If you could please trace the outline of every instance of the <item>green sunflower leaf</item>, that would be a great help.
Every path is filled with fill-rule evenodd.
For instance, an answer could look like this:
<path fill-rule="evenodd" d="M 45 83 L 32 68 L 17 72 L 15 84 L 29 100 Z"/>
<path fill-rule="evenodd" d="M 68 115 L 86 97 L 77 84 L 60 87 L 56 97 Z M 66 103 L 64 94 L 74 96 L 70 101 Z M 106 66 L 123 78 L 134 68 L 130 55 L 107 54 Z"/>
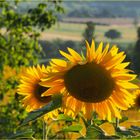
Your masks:
<path fill-rule="evenodd" d="M 128 117 L 124 116 L 125 117 L 121 117 L 123 118 L 119 120 L 119 123 L 122 123 L 128 120 Z"/>
<path fill-rule="evenodd" d="M 128 139 L 132 140 L 139 140 L 140 139 L 140 135 L 136 135 L 138 136 L 134 136 L 131 138 Z"/>
<path fill-rule="evenodd" d="M 16 139 L 19 138 L 17 139 L 22 138 L 29 138 L 27 139 L 32 138 L 30 139 L 34 138 L 32 136 L 34 132 L 33 133 L 32 129 L 28 129 L 26 130 L 22 131 L 24 130 L 20 131 L 15 132 L 17 133 L 11 134 L 12 135 L 8 136 L 8 139 Z"/>
<path fill-rule="evenodd" d="M 120 139 L 120 137 L 115 135 L 107 136 L 105 136 L 105 135 L 100 138 L 102 139 L 106 139 L 106 140 L 110 139 L 115 140 L 116 139 Z"/>
<path fill-rule="evenodd" d="M 132 82 L 136 84 L 139 83 L 140 83 L 140 79 L 136 78 L 132 81 Z"/>
<path fill-rule="evenodd" d="M 84 61 L 85 59 L 85 57 L 83 51 L 81 51 L 81 56 Z"/>
<path fill-rule="evenodd" d="M 74 132 L 78 133 L 82 130 L 83 126 L 80 124 L 76 124 L 74 125 L 68 126 L 62 129 L 61 132 Z"/>
<path fill-rule="evenodd" d="M 71 117 L 64 114 L 59 114 L 57 118 L 57 120 L 72 121 L 73 121 L 75 120 L 71 118 Z"/>
<path fill-rule="evenodd" d="M 140 132 L 140 126 L 137 126 L 131 125 L 131 129 L 130 127 L 131 130 Z"/>
<path fill-rule="evenodd" d="M 102 125 L 102 124 L 107 122 L 107 120 L 100 120 L 96 119 L 95 118 L 94 123 L 98 125 Z"/>
<path fill-rule="evenodd" d="M 117 135 L 122 136 L 126 136 L 127 137 L 131 136 L 135 136 L 135 132 L 134 134 L 132 131 L 125 128 L 118 127 L 116 130 Z"/>
<path fill-rule="evenodd" d="M 105 133 L 99 126 L 93 125 L 89 126 L 87 129 L 86 138 L 89 139 L 97 139 L 103 136 L 105 136 Z"/>
<path fill-rule="evenodd" d="M 45 106 L 37 110 L 30 112 L 29 114 L 21 124 L 20 126 L 26 125 L 27 124 L 31 121 L 35 120 L 40 117 L 47 113 L 56 109 L 60 107 L 61 107 L 62 101 L 62 95 L 61 94 L 57 94 L 53 96 L 52 97 L 52 101 L 51 101 Z"/>

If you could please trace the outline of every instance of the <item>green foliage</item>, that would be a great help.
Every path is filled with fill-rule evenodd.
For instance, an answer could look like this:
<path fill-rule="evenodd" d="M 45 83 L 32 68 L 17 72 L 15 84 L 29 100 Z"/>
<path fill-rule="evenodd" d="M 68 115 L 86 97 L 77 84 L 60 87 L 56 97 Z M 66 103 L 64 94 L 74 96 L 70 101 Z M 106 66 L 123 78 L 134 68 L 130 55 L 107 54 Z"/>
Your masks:
<path fill-rule="evenodd" d="M 21 131 L 17 131 L 16 133 L 11 135 L 11 136 L 8 137 L 8 139 L 22 139 L 20 138 L 24 139 L 22 138 L 26 139 L 24 138 L 28 139 L 27 138 L 29 139 L 33 139 L 33 133 L 32 129 L 28 129 Z"/>
<path fill-rule="evenodd" d="M 78 124 L 74 125 L 68 126 L 62 129 L 61 132 L 74 132 L 78 133 L 82 130 L 83 126 L 81 124 Z"/>
<path fill-rule="evenodd" d="M 128 120 L 128 117 L 123 116 L 122 119 L 119 120 L 119 123 L 122 123 Z"/>
<path fill-rule="evenodd" d="M 52 123 L 48 123 L 48 126 L 46 132 L 47 130 L 46 136 L 50 139 L 55 139 L 59 138 L 63 139 L 68 138 L 72 138 L 72 137 L 68 135 L 71 134 L 76 134 L 74 133 L 80 134 L 80 130 L 81 131 L 83 127 L 82 123 L 81 125 L 78 118 L 75 118 L 75 119 L 71 117 L 64 114 L 62 113 L 64 112 L 59 112 L 61 113 L 57 115 L 59 116 L 55 116 L 57 117 L 50 122 Z M 58 127 L 53 127 L 56 126 Z"/>
<path fill-rule="evenodd" d="M 21 119 L 22 121 L 27 114 L 24 110 L 22 106 L 21 105 L 20 106 L 18 102 L 11 99 L 7 105 L 5 107 L 1 106 L 0 121 L 1 119 L 0 128 L 0 138 L 6 138 L 10 135 L 14 133 L 15 130 L 16 132 L 16 128 L 19 124 Z"/>
<path fill-rule="evenodd" d="M 122 137 L 129 137 L 127 138 L 134 136 L 135 136 L 135 132 L 134 134 L 131 130 L 127 130 L 125 127 L 121 128 L 123 127 L 118 127 L 116 130 L 117 135 L 118 135 Z"/>
<path fill-rule="evenodd" d="M 131 130 L 140 132 L 140 127 L 138 126 L 131 125 L 131 129 L 130 127 Z"/>
<path fill-rule="evenodd" d="M 28 66 L 32 64 L 36 64 L 40 54 L 42 48 L 41 47 L 38 41 L 38 38 L 40 34 L 40 31 L 44 31 L 43 30 L 51 27 L 56 21 L 56 13 L 59 12 L 63 12 L 63 8 L 60 6 L 58 1 L 54 2 L 42 3 L 40 3 L 34 8 L 29 9 L 25 14 L 21 13 L 17 11 L 19 3 L 18 1 L 15 1 L 15 3 L 9 2 L 5 0 L 2 1 L 4 2 L 0 2 L 0 8 L 1 12 L 0 17 L 0 57 L 1 57 L 0 62 L 1 67 L 5 64 L 15 67 L 19 66 L 24 65 Z M 51 4 L 52 5 L 52 9 L 47 6 Z"/>
<path fill-rule="evenodd" d="M 116 39 L 121 37 L 121 33 L 114 29 L 110 29 L 109 31 L 105 32 L 104 36 L 111 39 Z"/>
<path fill-rule="evenodd" d="M 120 139 L 120 137 L 116 135 L 107 135 L 105 131 L 97 125 L 95 124 L 91 124 L 93 125 L 89 125 L 86 130 L 86 135 L 83 137 L 77 138 L 82 140 L 85 139 Z"/>
<path fill-rule="evenodd" d="M 23 107 L 21 103 L 21 101 L 22 97 L 17 94 L 16 89 L 19 82 L 19 73 L 23 71 L 24 68 L 20 68 L 20 70 L 12 69 L 11 67 L 5 66 L 2 74 L 0 77 L 0 100 L 0 138 L 3 139 L 12 139 L 24 137 L 25 138 L 29 138 L 33 139 L 30 136 L 32 135 L 33 137 L 38 138 L 38 139 L 43 137 L 42 131 L 43 123 L 42 125 L 42 120 L 38 120 L 33 123 L 30 123 L 28 126 L 20 128 L 18 127 L 28 114 Z"/>
<path fill-rule="evenodd" d="M 23 37 L 18 36 L 14 38 L 13 35 L 11 35 L 7 37 L 2 36 L 4 37 L 2 38 L 5 38 L 4 43 L 0 41 L 2 47 L 6 49 L 5 50 L 3 53 L 0 53 L 2 59 L 0 61 L 1 61 L 0 64 L 2 65 L 6 64 L 7 65 L 11 65 L 9 66 L 15 67 L 23 65 L 27 65 L 26 66 L 37 62 L 37 52 L 40 52 L 41 50 L 40 46 L 36 40 L 34 40 L 28 39 L 22 36 Z"/>
<path fill-rule="evenodd" d="M 52 101 L 49 102 L 51 103 L 49 103 L 45 106 L 40 109 L 39 109 L 35 111 L 30 112 L 29 114 L 25 119 L 21 125 L 26 125 L 27 123 L 36 119 L 47 113 L 60 107 L 61 107 L 62 101 L 62 95 L 61 94 L 57 94 L 57 95 L 52 96 Z"/>
<path fill-rule="evenodd" d="M 98 126 L 94 125 L 92 125 L 87 128 L 86 138 L 89 139 L 99 139 L 101 135 L 104 135 L 105 134 L 103 130 Z"/>
<path fill-rule="evenodd" d="M 20 0 L 10 1 L 4 0 L 0 2 L 0 48 L 0 98 L 0 139 L 7 139 L 14 138 L 12 139 L 21 138 L 34 137 L 38 139 L 42 139 L 43 135 L 42 131 L 43 127 L 42 120 L 39 119 L 25 127 L 18 127 L 24 119 L 28 114 L 23 107 L 20 100 L 24 97 L 19 96 L 16 92 L 19 81 L 19 76 L 20 66 L 29 66 L 37 63 L 39 57 L 40 59 L 40 53 L 41 55 L 42 48 L 38 41 L 41 31 L 49 28 L 55 24 L 57 18 L 56 14 L 63 12 L 63 8 L 61 6 L 59 1 L 38 2 L 36 6 L 29 9 L 23 13 L 19 11 Z M 5 65 L 9 65 L 10 67 L 6 72 Z"/>
<path fill-rule="evenodd" d="M 61 121 L 59 120 L 63 121 L 61 120 L 68 121 L 74 121 L 74 119 L 73 119 L 69 116 L 67 116 L 63 114 L 60 114 L 58 115 L 56 120 L 57 120 Z"/>

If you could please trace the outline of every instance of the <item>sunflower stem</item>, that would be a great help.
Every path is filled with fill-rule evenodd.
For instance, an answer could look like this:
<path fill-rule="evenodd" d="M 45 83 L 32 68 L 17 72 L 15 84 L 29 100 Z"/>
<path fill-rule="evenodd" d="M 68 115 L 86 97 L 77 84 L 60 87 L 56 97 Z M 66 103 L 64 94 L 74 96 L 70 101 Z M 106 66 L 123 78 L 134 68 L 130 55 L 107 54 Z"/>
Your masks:
<path fill-rule="evenodd" d="M 115 129 L 117 129 L 119 126 L 119 118 L 116 117 Z"/>
<path fill-rule="evenodd" d="M 43 140 L 46 140 L 46 123 L 44 119 L 43 120 Z"/>

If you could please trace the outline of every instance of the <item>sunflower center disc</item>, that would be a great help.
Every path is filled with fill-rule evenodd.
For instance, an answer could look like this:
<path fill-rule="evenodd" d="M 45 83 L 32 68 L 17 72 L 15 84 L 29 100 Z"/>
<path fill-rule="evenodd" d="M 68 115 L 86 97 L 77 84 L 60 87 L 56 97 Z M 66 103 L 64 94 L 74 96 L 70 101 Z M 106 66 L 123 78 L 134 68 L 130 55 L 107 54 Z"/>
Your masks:
<path fill-rule="evenodd" d="M 140 96 L 139 94 L 135 100 L 135 104 L 137 108 L 138 107 L 139 109 L 140 105 Z"/>
<path fill-rule="evenodd" d="M 92 63 L 86 63 L 88 64 L 81 65 L 77 65 L 72 68 L 65 74 L 64 79 L 65 85 L 68 91 L 72 96 L 81 101 L 92 103 L 95 103 L 100 102 L 108 98 L 111 94 L 114 88 L 114 81 L 108 71 L 104 68 L 98 64 Z"/>
<path fill-rule="evenodd" d="M 42 85 L 37 84 L 35 90 L 35 96 L 38 100 L 42 102 L 47 103 L 51 100 L 51 96 L 41 97 L 42 93 L 43 93 L 49 89 L 49 88 L 41 86 Z"/>

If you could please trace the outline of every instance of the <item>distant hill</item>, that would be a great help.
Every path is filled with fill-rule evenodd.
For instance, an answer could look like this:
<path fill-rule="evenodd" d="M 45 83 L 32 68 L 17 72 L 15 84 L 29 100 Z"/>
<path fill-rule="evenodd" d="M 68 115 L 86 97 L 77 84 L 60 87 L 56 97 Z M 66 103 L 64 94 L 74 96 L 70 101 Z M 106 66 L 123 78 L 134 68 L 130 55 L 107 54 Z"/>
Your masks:
<path fill-rule="evenodd" d="M 109 17 L 140 17 L 140 1 L 113 1 L 115 2 L 111 1 L 94 1 L 90 0 L 92 1 L 64 1 L 63 3 L 66 10 L 67 11 L 66 16 L 67 17 L 86 17 L 98 18 Z"/>
<path fill-rule="evenodd" d="M 66 13 L 62 15 L 58 15 L 60 19 L 61 18 L 73 17 L 88 18 L 109 18 L 116 17 L 139 18 L 140 16 L 140 1 L 103 1 L 85 0 L 62 0 L 62 4 L 65 9 Z M 18 9 L 21 13 L 22 12 L 29 10 L 29 9 L 34 7 L 39 3 L 41 3 L 41 1 L 31 0 L 29 1 L 21 1 L 20 5 Z M 49 4 L 48 7 L 49 9 Z"/>

